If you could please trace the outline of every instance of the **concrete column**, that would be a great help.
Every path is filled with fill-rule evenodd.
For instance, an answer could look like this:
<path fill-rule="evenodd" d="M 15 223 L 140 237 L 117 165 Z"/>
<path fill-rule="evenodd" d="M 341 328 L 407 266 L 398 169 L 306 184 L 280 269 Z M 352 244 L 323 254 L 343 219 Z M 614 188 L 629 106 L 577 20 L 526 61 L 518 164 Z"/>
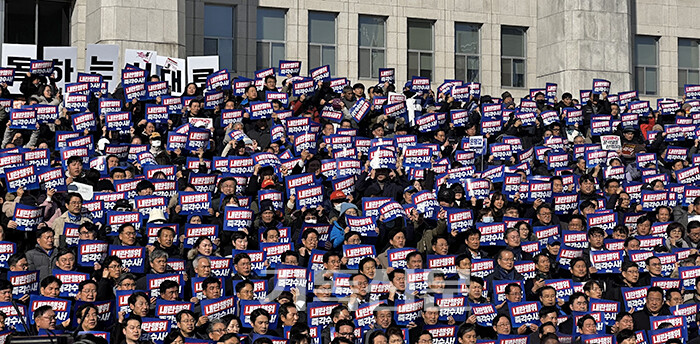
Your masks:
<path fill-rule="evenodd" d="M 154 50 L 162 55 L 174 57 L 185 57 L 185 27 L 180 24 L 185 22 L 185 0 L 77 0 L 72 19 L 72 32 L 71 39 L 73 44 L 79 47 L 78 56 L 84 58 L 84 48 L 86 44 L 119 44 L 122 52 L 125 49 L 141 49 Z"/>
<path fill-rule="evenodd" d="M 544 86 L 545 82 L 556 82 L 559 86 L 560 94 L 565 91 L 571 92 L 577 98 L 579 89 L 589 88 L 593 78 L 601 77 L 611 81 L 613 93 L 632 89 L 632 67 L 633 39 L 630 31 L 631 21 L 630 0 L 601 0 L 589 1 L 567 0 L 537 0 L 537 7 L 537 76 L 538 84 Z"/>

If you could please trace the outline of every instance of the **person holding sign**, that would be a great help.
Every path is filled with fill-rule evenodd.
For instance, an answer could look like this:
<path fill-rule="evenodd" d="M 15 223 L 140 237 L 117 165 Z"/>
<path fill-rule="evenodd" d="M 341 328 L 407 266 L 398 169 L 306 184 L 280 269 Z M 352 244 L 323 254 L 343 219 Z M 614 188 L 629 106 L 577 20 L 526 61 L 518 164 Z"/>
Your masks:
<path fill-rule="evenodd" d="M 54 331 L 58 329 L 56 321 L 56 315 L 54 311 L 50 305 L 46 305 L 38 308 L 33 312 L 34 320 L 36 327 L 37 332 L 42 330 L 47 331 Z"/>
<path fill-rule="evenodd" d="M 634 323 L 634 330 L 651 330 L 650 318 L 656 316 L 672 315 L 668 307 L 664 302 L 664 291 L 659 287 L 652 287 L 647 291 L 646 302 L 643 309 L 635 312 L 632 315 Z"/>
<path fill-rule="evenodd" d="M 36 236 L 37 236 L 35 248 L 26 252 L 26 256 L 29 270 L 40 270 L 40 279 L 51 275 L 52 263 L 57 258 L 58 251 L 54 249 L 54 230 L 48 227 L 42 227 L 36 231 Z"/>
<path fill-rule="evenodd" d="M 497 259 L 496 258 L 497 263 L 494 268 L 494 272 L 486 276 L 485 280 L 491 286 L 494 280 L 507 280 L 511 281 L 518 280 L 524 280 L 524 278 L 519 272 L 515 270 L 514 266 L 515 258 L 513 252 L 509 250 L 505 249 L 498 252 Z"/>
<path fill-rule="evenodd" d="M 142 333 L 142 327 L 141 329 L 142 322 L 141 317 L 132 315 L 125 321 L 121 331 L 121 333 L 124 339 L 121 343 L 126 344 L 153 344 L 149 341 L 141 341 Z"/>
<path fill-rule="evenodd" d="M 67 211 L 53 221 L 52 227 L 54 232 L 59 234 L 54 239 L 54 245 L 57 246 L 61 240 L 60 237 L 64 237 L 64 241 L 66 236 L 65 229 L 65 224 L 68 223 L 76 225 L 81 225 L 84 223 L 93 223 L 87 216 L 83 216 L 82 212 L 83 198 L 79 193 L 74 193 L 70 192 L 65 197 L 65 207 Z"/>

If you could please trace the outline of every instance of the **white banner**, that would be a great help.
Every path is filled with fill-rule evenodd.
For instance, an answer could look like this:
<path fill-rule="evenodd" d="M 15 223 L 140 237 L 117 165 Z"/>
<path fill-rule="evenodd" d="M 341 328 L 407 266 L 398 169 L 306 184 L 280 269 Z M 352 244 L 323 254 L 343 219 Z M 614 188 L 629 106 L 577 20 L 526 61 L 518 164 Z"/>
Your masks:
<path fill-rule="evenodd" d="M 77 79 L 77 47 L 44 47 L 43 54 L 45 60 L 53 59 L 54 63 L 54 74 L 56 78 L 56 83 L 58 88 L 63 89 L 66 83 L 74 83 Z"/>
<path fill-rule="evenodd" d="M 37 59 L 37 45 L 16 44 L 2 43 L 2 67 L 15 68 L 15 76 L 13 85 L 8 85 L 9 91 L 14 94 L 18 94 L 20 93 L 19 89 L 22 81 L 26 78 L 26 74 L 30 69 L 30 61 Z"/>
<path fill-rule="evenodd" d="M 191 56 L 187 58 L 187 81 L 196 83 L 199 87 L 203 87 L 206 83 L 207 76 L 219 70 L 219 56 Z"/>
<path fill-rule="evenodd" d="M 89 44 L 87 46 L 85 60 L 85 72 L 89 74 L 99 74 L 103 76 L 103 81 L 108 83 L 109 87 L 109 93 L 114 92 L 114 90 L 120 82 L 121 78 L 121 70 L 119 67 L 119 53 L 120 47 L 117 45 Z"/>
<path fill-rule="evenodd" d="M 143 50 L 125 49 L 124 54 L 124 63 L 133 65 L 148 72 L 148 76 L 156 74 L 156 64 L 158 56 L 157 51 Z M 147 80 L 147 82 L 151 80 Z"/>
<path fill-rule="evenodd" d="M 159 75 L 162 81 L 167 81 L 173 96 L 181 96 L 185 89 L 187 83 L 185 79 L 185 75 L 186 71 L 185 66 L 185 59 L 174 58 L 163 56 L 157 56 L 157 75 Z"/>

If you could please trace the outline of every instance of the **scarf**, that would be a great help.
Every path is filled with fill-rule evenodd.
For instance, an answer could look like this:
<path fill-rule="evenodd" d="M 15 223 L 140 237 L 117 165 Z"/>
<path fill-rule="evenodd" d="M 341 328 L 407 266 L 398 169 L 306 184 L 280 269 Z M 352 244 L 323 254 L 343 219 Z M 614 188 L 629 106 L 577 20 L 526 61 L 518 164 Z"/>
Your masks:
<path fill-rule="evenodd" d="M 67 212 L 68 219 L 70 223 L 80 224 L 79 223 L 79 222 L 81 219 L 81 215 L 74 215 L 70 212 Z"/>

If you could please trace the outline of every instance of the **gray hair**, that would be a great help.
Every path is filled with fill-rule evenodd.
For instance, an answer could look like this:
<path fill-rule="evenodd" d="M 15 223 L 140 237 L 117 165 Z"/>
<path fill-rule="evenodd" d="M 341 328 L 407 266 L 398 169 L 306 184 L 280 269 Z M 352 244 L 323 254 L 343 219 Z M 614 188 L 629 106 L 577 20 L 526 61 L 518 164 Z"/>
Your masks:
<path fill-rule="evenodd" d="M 167 260 L 169 257 L 167 253 L 165 251 L 161 250 L 155 250 L 149 254 L 149 260 L 152 264 L 156 259 L 160 258 L 164 258 Z"/>
<path fill-rule="evenodd" d="M 211 321 L 210 319 L 207 329 L 207 333 L 211 333 L 213 330 L 215 325 L 220 323 L 221 324 L 227 325 L 220 319 L 212 319 Z"/>
<path fill-rule="evenodd" d="M 197 256 L 193 261 L 193 267 L 194 269 L 198 268 L 199 262 L 200 260 L 205 259 L 209 261 L 210 261 L 208 257 L 201 255 L 199 256 Z"/>
<path fill-rule="evenodd" d="M 123 273 L 125 274 L 121 274 L 117 280 L 116 283 L 117 286 L 121 285 L 122 282 L 127 279 L 132 279 L 130 280 L 136 281 L 137 279 L 135 275 L 131 273 Z"/>

